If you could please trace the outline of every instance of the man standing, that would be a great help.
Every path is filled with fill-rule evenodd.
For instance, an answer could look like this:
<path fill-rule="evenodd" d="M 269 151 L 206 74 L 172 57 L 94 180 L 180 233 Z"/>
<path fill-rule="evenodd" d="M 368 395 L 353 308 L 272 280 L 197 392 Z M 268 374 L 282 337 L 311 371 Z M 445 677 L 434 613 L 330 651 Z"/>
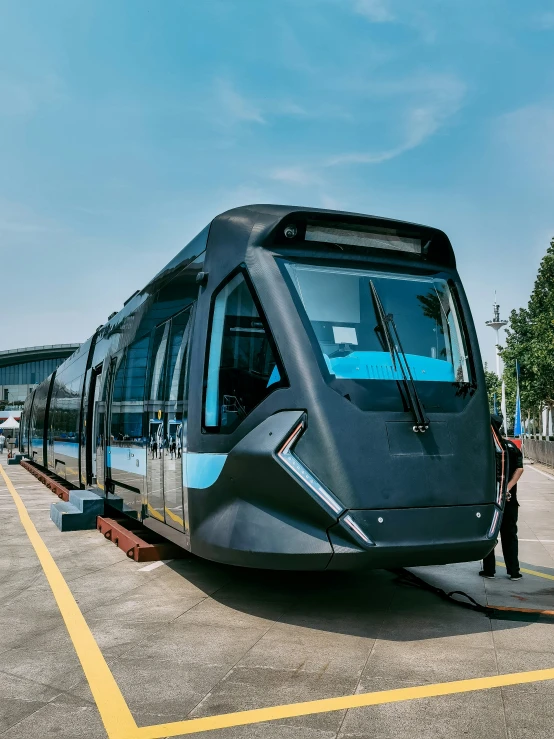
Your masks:
<path fill-rule="evenodd" d="M 518 580 L 522 579 L 519 566 L 518 551 L 517 524 L 518 518 L 517 483 L 523 473 L 523 456 L 520 450 L 511 440 L 504 438 L 503 440 L 508 457 L 508 481 L 506 500 L 500 532 L 502 549 L 509 580 Z M 479 571 L 480 576 L 491 579 L 495 577 L 495 554 L 494 549 L 483 560 L 483 570 Z M 499 436 L 501 432 L 502 419 L 498 416 L 492 416 L 491 420 Z"/>
<path fill-rule="evenodd" d="M 3 453 L 5 442 L 5 437 L 3 434 L 3 432 L 0 432 L 0 454 L 4 454 Z"/>

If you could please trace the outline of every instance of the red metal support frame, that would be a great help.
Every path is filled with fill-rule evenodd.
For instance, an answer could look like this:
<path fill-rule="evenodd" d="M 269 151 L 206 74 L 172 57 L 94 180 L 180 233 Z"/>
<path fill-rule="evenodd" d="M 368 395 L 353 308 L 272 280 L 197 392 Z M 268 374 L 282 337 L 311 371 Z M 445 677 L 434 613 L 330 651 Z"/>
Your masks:
<path fill-rule="evenodd" d="M 121 522 L 115 519 L 97 516 L 97 529 L 103 534 L 106 539 L 110 540 L 126 553 L 128 557 L 137 562 L 151 562 L 166 559 L 183 558 L 186 554 L 185 550 L 172 543 L 162 539 L 145 528 L 144 533 L 156 541 L 149 542 L 137 535 L 137 533 L 126 528 Z"/>
<path fill-rule="evenodd" d="M 137 562 L 151 562 L 166 559 L 177 559 L 187 556 L 187 552 L 180 547 L 164 539 L 158 534 L 142 526 L 139 522 L 129 518 L 119 521 L 113 518 L 97 516 L 97 529 L 108 539 L 112 541 L 127 554 L 127 556 Z M 33 475 L 63 501 L 69 501 L 70 490 L 62 485 L 53 474 L 38 467 L 30 461 L 22 460 L 20 465 Z M 139 536 L 140 532 L 145 538 Z"/>
<path fill-rule="evenodd" d="M 40 469 L 30 462 L 23 460 L 20 462 L 21 466 L 32 474 L 62 500 L 69 501 L 69 490 L 56 480 L 54 478 L 51 474 L 44 470 Z"/>

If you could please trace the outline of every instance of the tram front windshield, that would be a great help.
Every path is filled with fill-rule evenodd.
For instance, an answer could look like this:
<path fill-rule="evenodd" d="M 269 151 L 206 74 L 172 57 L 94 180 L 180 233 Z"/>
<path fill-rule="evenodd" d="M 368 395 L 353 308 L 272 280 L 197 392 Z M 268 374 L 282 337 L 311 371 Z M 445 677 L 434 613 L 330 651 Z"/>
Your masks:
<path fill-rule="evenodd" d="M 337 378 L 361 380 L 402 380 L 402 369 L 397 358 L 392 357 L 377 311 L 375 293 L 379 297 L 385 312 L 394 322 L 405 358 L 415 381 L 423 381 L 469 383 L 468 358 L 462 331 L 460 317 L 448 283 L 438 278 L 320 266 L 287 262 L 286 267 L 312 326 L 329 372 Z"/>

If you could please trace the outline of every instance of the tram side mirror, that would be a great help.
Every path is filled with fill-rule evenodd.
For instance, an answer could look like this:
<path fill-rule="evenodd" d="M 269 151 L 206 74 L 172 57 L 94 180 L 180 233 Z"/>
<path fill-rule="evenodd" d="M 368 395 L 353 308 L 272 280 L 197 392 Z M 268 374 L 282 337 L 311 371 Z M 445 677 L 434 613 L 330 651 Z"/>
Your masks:
<path fill-rule="evenodd" d="M 198 285 L 204 286 L 206 285 L 208 278 L 208 272 L 201 271 L 197 274 L 196 279 L 196 281 Z"/>

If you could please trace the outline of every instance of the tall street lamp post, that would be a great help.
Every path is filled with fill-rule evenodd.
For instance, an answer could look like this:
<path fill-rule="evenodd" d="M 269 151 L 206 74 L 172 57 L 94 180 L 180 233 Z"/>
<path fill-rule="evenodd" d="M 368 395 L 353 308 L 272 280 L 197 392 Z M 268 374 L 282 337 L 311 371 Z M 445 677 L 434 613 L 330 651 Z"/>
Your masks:
<path fill-rule="evenodd" d="M 498 377 L 500 377 L 500 356 L 499 352 L 500 344 L 500 339 L 499 334 L 500 330 L 508 324 L 508 321 L 500 319 L 500 312 L 499 305 L 496 301 L 496 292 L 495 295 L 495 300 L 493 304 L 493 320 L 486 322 L 486 325 L 490 327 L 495 331 L 496 339 L 496 372 Z"/>

